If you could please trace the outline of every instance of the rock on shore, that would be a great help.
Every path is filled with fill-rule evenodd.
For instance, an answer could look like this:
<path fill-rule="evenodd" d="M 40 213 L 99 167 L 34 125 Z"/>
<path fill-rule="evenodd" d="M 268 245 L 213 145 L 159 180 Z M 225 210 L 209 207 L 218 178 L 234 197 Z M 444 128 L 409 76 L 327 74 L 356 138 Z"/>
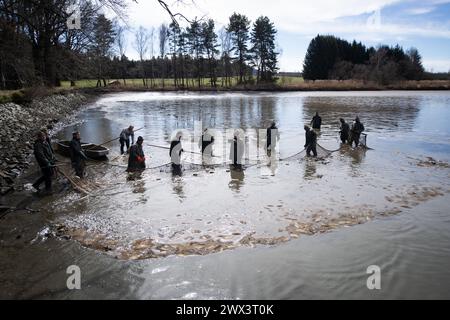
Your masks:
<path fill-rule="evenodd" d="M 35 133 L 42 128 L 46 127 L 51 129 L 54 125 L 75 112 L 87 102 L 87 97 L 79 93 L 57 94 L 38 99 L 27 105 L 20 105 L 12 103 L 0 104 L 0 195 L 5 194 L 13 189 L 14 180 L 24 169 L 28 168 L 33 160 L 30 156 L 33 151 L 33 146 L 35 138 Z"/>

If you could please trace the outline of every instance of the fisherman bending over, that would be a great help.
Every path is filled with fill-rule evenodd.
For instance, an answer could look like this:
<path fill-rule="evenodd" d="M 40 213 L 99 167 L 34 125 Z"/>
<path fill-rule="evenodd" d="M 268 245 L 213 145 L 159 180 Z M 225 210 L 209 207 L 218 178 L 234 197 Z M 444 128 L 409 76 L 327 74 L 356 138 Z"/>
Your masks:
<path fill-rule="evenodd" d="M 355 121 L 352 126 L 351 130 L 350 139 L 350 145 L 352 146 L 354 141 L 356 147 L 360 146 L 359 145 L 360 137 L 362 133 L 365 129 L 364 125 L 361 123 L 359 117 L 356 117 Z"/>
<path fill-rule="evenodd" d="M 128 164 L 127 172 L 134 173 L 132 172 L 137 172 L 145 170 L 146 166 L 145 161 L 145 155 L 143 149 L 143 144 L 144 140 L 142 136 L 138 137 L 137 142 L 135 145 L 131 146 L 129 153 L 130 153 Z"/>
<path fill-rule="evenodd" d="M 80 134 L 77 130 L 76 132 L 73 132 L 73 138 L 71 142 L 70 143 L 70 156 L 72 164 L 73 169 L 74 168 L 76 175 L 77 176 L 81 179 L 85 178 L 84 177 L 85 162 L 88 158 L 87 157 L 84 153 L 82 149 L 81 142 Z"/>
<path fill-rule="evenodd" d="M 321 130 L 322 120 L 322 118 L 320 117 L 318 112 L 317 111 L 311 122 L 312 128 L 317 130 Z"/>
<path fill-rule="evenodd" d="M 119 142 L 120 140 L 121 150 L 121 155 L 122 155 L 125 153 L 124 148 L 125 144 L 127 148 L 126 154 L 127 153 L 130 148 L 130 136 L 131 138 L 131 145 L 134 145 L 134 127 L 132 126 L 128 127 L 130 128 L 125 129 L 121 132 Z"/>
<path fill-rule="evenodd" d="M 267 154 L 270 158 L 273 149 L 274 150 L 275 150 L 277 143 L 279 139 L 279 134 L 277 126 L 275 121 L 272 121 L 271 125 L 267 130 L 266 138 L 267 140 L 266 146 Z"/>
<path fill-rule="evenodd" d="M 199 141 L 199 148 L 201 148 L 201 151 L 204 156 L 212 156 L 213 147 L 214 141 L 215 141 L 213 136 L 210 133 L 208 129 L 209 128 L 206 128 L 203 133 Z"/>
<path fill-rule="evenodd" d="M 341 124 L 340 129 L 340 138 L 342 143 L 344 144 L 348 142 L 349 141 L 350 127 L 348 123 L 347 124 L 343 118 L 340 119 Z"/>
<path fill-rule="evenodd" d="M 178 132 L 175 138 L 171 143 L 169 154 L 170 158 L 171 158 L 172 166 L 174 173 L 178 174 L 181 173 L 181 156 L 184 151 L 181 143 L 182 133 Z"/>
<path fill-rule="evenodd" d="M 229 159 L 231 160 L 233 168 L 236 170 L 242 170 L 242 159 L 244 152 L 244 147 L 245 149 L 244 143 L 240 137 L 239 132 L 235 132 L 233 140 L 230 147 L 230 154 Z"/>
<path fill-rule="evenodd" d="M 37 138 L 34 145 L 34 153 L 36 160 L 42 171 L 42 175 L 32 186 L 38 191 L 41 184 L 45 181 L 45 189 L 47 193 L 52 193 L 52 178 L 54 174 L 55 170 L 55 162 L 56 160 L 52 151 L 52 150 L 46 140 L 46 135 L 42 132 L 37 132 Z"/>
<path fill-rule="evenodd" d="M 315 130 L 311 130 L 309 126 L 305 125 L 304 127 L 305 133 L 305 138 L 306 142 L 304 147 L 306 148 L 306 153 L 309 158 L 311 155 L 311 151 L 313 152 L 313 156 L 317 158 L 317 152 L 316 148 L 317 142 L 317 136 L 316 132 L 313 131 Z"/>

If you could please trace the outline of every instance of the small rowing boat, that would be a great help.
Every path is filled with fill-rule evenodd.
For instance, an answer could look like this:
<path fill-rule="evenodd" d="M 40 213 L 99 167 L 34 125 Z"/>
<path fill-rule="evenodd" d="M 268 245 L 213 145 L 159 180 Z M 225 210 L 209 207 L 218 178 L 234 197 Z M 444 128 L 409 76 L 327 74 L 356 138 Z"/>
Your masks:
<path fill-rule="evenodd" d="M 93 144 L 89 143 L 83 143 L 82 141 L 81 145 L 84 152 L 86 156 L 90 159 L 98 160 L 99 159 L 105 159 L 109 153 L 109 149 L 103 146 Z M 69 157 L 70 155 L 70 141 L 60 141 L 56 143 L 56 151 L 60 154 L 64 156 Z"/>

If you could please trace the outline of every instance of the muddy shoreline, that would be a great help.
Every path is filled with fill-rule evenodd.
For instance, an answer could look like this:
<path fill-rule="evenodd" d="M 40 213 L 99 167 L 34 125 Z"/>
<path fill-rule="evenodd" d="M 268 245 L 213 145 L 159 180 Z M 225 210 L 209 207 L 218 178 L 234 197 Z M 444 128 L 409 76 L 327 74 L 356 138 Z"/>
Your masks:
<path fill-rule="evenodd" d="M 97 98 L 96 94 L 78 91 L 72 92 L 60 93 L 34 99 L 31 103 L 21 105 L 13 103 L 0 104 L 0 195 L 3 196 L 15 190 L 15 183 L 17 178 L 27 169 L 33 164 L 33 145 L 35 138 L 35 133 L 42 128 L 47 128 L 51 134 L 57 130 L 67 121 L 90 102 Z"/>

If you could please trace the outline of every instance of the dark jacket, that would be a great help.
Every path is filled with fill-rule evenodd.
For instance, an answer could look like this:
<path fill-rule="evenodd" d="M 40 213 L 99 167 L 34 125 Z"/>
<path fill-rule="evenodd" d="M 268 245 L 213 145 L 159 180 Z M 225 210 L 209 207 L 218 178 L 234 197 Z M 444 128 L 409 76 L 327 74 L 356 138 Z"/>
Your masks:
<path fill-rule="evenodd" d="M 314 116 L 311 122 L 311 124 L 314 130 L 315 129 L 319 129 L 321 128 L 322 120 L 320 116 Z"/>
<path fill-rule="evenodd" d="M 84 153 L 82 149 L 81 142 L 75 139 L 72 139 L 71 143 L 70 141 L 70 155 L 72 163 L 76 164 L 80 164 L 81 163 L 85 160 L 87 160 L 87 156 Z"/>
<path fill-rule="evenodd" d="M 230 150 L 230 154 L 229 159 L 232 161 L 233 165 L 238 165 L 242 164 L 242 160 L 244 153 L 245 149 L 244 151 L 245 146 L 243 141 L 239 139 L 235 138 L 234 138 L 232 144 L 231 142 Z"/>
<path fill-rule="evenodd" d="M 350 127 L 348 123 L 344 122 L 346 123 L 341 124 L 341 128 L 340 130 L 341 136 L 348 136 L 350 131 Z"/>
<path fill-rule="evenodd" d="M 357 122 L 355 121 L 352 127 L 351 131 L 356 134 L 362 134 L 360 133 L 364 132 L 365 128 L 363 124 L 361 122 Z"/>
<path fill-rule="evenodd" d="M 317 142 L 317 134 L 312 130 L 308 130 L 310 131 L 306 131 L 305 136 L 305 140 L 306 140 L 305 144 L 305 148 L 311 145 L 315 145 Z"/>
<path fill-rule="evenodd" d="M 54 149 L 53 151 L 52 143 L 50 137 L 46 137 L 46 142 L 47 142 L 50 149 L 52 153 L 53 155 L 54 153 Z"/>
<path fill-rule="evenodd" d="M 276 126 L 272 126 L 267 129 L 267 147 L 269 147 L 272 145 L 272 141 L 274 144 L 274 146 L 276 146 L 278 138 L 279 138 L 279 134 L 278 129 Z M 274 134 L 274 137 L 271 135 Z M 273 138 L 273 142 L 272 140 Z"/>
<path fill-rule="evenodd" d="M 136 144 L 130 148 L 130 154 L 128 164 L 128 171 L 131 172 L 141 170 L 145 170 L 146 166 L 145 161 L 145 156 L 142 145 Z"/>
<path fill-rule="evenodd" d="M 132 131 L 127 128 L 122 131 L 120 135 L 120 140 L 125 141 L 129 140 L 131 136 L 131 144 L 134 144 L 134 131 Z"/>
<path fill-rule="evenodd" d="M 210 145 L 214 143 L 214 137 L 207 132 L 202 135 L 200 140 L 199 143 L 199 147 L 201 148 L 202 152 L 203 153 L 204 153 L 206 148 Z"/>
<path fill-rule="evenodd" d="M 50 147 L 46 141 L 36 140 L 34 146 L 34 154 L 36 159 L 38 163 L 41 168 L 47 168 L 53 165 L 54 165 L 56 159 L 55 158 L 51 148 Z"/>
<path fill-rule="evenodd" d="M 181 155 L 184 150 L 182 148 L 181 141 L 172 141 L 171 144 L 170 148 L 169 155 L 173 164 L 180 165 L 181 163 Z"/>

